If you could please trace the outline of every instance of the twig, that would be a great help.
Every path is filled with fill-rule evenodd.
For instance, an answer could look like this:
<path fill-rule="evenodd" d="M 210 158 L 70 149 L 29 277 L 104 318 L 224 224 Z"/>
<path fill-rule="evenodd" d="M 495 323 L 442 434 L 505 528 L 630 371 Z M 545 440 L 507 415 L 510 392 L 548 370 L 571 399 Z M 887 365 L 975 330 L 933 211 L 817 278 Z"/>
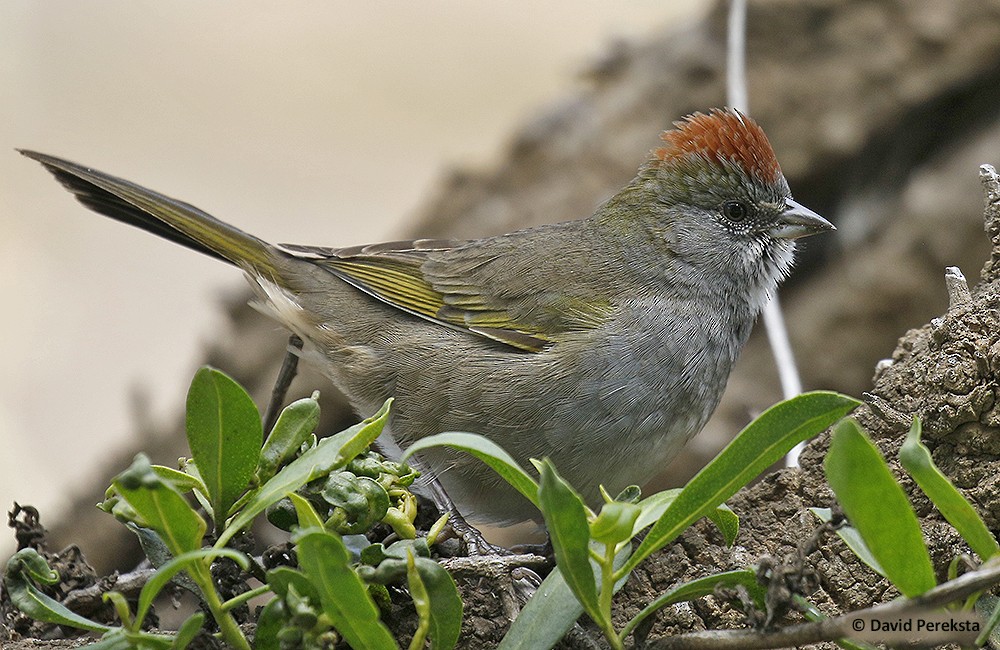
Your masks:
<path fill-rule="evenodd" d="M 279 415 L 289 387 L 297 372 L 299 357 L 298 353 L 302 350 L 303 340 L 294 334 L 290 336 L 287 351 L 275 382 L 269 404 L 264 417 L 263 428 L 265 435 L 272 429 Z"/>
<path fill-rule="evenodd" d="M 994 559 L 984 564 L 980 568 L 938 586 L 915 598 L 897 600 L 818 622 L 793 625 L 775 632 L 762 632 L 751 630 L 713 630 L 688 634 L 656 640 L 645 646 L 650 650 L 763 650 L 775 648 L 793 647 L 824 641 L 833 641 L 850 636 L 852 632 L 852 622 L 860 618 L 896 619 L 938 608 L 989 588 L 1000 582 L 1000 559 Z"/>
<path fill-rule="evenodd" d="M 107 579 L 102 579 L 91 586 L 70 591 L 62 601 L 65 606 L 75 612 L 86 615 L 96 611 L 104 605 L 102 598 L 103 594 L 110 591 L 116 591 L 131 599 L 137 597 L 146 583 L 157 570 L 152 568 L 139 568 L 128 573 L 117 575 Z"/>
<path fill-rule="evenodd" d="M 727 98 L 729 106 L 742 112 L 748 112 L 748 98 L 745 69 L 746 4 L 746 0 L 731 0 L 728 19 L 727 52 Z"/>
<path fill-rule="evenodd" d="M 729 106 L 744 113 L 749 113 L 747 84 L 746 79 L 746 0 L 731 0 L 728 21 L 727 56 L 727 102 Z M 773 357 L 778 371 L 784 399 L 788 399 L 802 393 L 802 386 L 777 295 L 773 294 L 763 306 L 763 319 Z M 805 443 L 801 443 L 790 451 L 786 457 L 786 467 L 798 467 L 798 458 Z"/>

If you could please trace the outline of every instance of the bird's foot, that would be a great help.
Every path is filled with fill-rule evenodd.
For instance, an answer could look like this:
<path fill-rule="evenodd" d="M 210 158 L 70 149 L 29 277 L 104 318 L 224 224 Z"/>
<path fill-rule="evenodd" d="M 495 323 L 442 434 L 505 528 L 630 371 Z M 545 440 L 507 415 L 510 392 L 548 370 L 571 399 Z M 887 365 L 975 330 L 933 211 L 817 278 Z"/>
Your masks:
<path fill-rule="evenodd" d="M 463 553 L 468 557 L 499 556 L 509 556 L 514 554 L 512 551 L 488 541 L 482 533 L 474 526 L 467 522 L 458 510 L 453 507 L 448 513 L 448 527 L 456 538 L 460 541 Z"/>

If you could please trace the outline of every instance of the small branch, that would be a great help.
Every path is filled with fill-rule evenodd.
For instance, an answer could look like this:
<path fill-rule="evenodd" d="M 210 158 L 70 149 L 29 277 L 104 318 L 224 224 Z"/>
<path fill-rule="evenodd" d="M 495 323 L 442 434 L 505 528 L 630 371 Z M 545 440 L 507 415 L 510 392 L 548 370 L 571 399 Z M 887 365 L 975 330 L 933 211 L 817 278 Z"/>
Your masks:
<path fill-rule="evenodd" d="M 543 570 L 551 567 L 551 562 L 543 557 L 531 554 L 523 554 L 519 555 L 504 555 L 444 558 L 438 561 L 449 573 L 494 579 L 508 578 L 517 568 L 532 568 Z"/>
<path fill-rule="evenodd" d="M 727 106 L 749 115 L 748 96 L 748 88 L 746 76 L 746 39 L 747 5 L 746 0 L 730 0 L 727 30 Z M 784 398 L 789 399 L 801 393 L 802 386 L 777 295 L 773 294 L 763 306 L 763 319 L 769 342 L 780 379 Z M 799 456 L 805 444 L 801 442 L 786 455 L 786 467 L 797 467 Z"/>
<path fill-rule="evenodd" d="M 75 612 L 84 615 L 88 615 L 100 609 L 104 604 L 102 597 L 104 593 L 111 591 L 117 591 L 129 598 L 137 597 L 146 583 L 152 576 L 156 570 L 152 568 L 143 568 L 102 580 L 86 588 L 76 589 L 68 593 L 62 602 L 66 607 Z"/>
<path fill-rule="evenodd" d="M 507 555 L 444 558 L 438 562 L 452 575 L 475 578 L 480 583 L 485 582 L 492 585 L 492 591 L 499 600 L 505 615 L 511 623 L 516 619 L 522 607 L 535 593 L 541 581 L 531 567 L 542 570 L 550 565 L 544 557 L 527 554 L 521 555 Z"/>
<path fill-rule="evenodd" d="M 730 8 L 728 17 L 727 58 L 727 102 L 730 107 L 745 113 L 748 112 L 748 97 L 745 67 L 746 16 L 747 12 L 746 0 L 730 0 Z"/>
<path fill-rule="evenodd" d="M 853 621 L 860 618 L 896 619 L 938 608 L 989 588 L 1000 582 L 1000 560 L 994 559 L 975 570 L 936 587 L 916 598 L 896 600 L 870 608 L 817 622 L 793 625 L 775 632 L 763 632 L 751 630 L 716 630 L 686 634 L 654 641 L 645 646 L 651 650 L 761 650 L 798 646 L 825 641 L 833 641 L 851 636 Z"/>

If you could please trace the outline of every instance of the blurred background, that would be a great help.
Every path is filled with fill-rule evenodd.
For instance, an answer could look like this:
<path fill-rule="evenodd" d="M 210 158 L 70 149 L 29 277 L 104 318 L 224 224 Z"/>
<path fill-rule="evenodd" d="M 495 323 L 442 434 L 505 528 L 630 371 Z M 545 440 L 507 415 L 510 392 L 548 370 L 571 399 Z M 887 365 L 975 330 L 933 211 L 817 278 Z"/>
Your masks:
<path fill-rule="evenodd" d="M 6 304 L 0 326 L 0 504 L 6 511 L 14 500 L 39 506 L 46 524 L 58 519 L 93 473 L 103 472 L 108 454 L 127 443 L 138 447 L 136 422 L 178 421 L 189 379 L 203 358 L 204 340 L 228 335 L 220 299 L 244 289 L 239 272 L 84 210 L 37 165 L 15 154 L 15 146 L 55 154 L 113 173 L 190 202 L 271 241 L 347 245 L 402 237 L 404 225 L 451 166 L 481 166 L 496 156 L 517 124 L 574 89 L 585 66 L 618 39 L 643 39 L 653 30 L 704 12 L 704 3 L 630 0 L 626 9 L 617 3 L 567 0 L 538 4 L 456 0 L 415 3 L 299 2 L 292 13 L 278 3 L 118 0 L 92 2 L 11 0 L 0 5 L 0 286 Z M 13 548 L 11 536 L 0 533 L 0 558 Z M 678 116 L 663 114 L 663 127 Z"/>
<path fill-rule="evenodd" d="M 180 454 L 183 397 L 195 367 L 207 359 L 249 386 L 260 401 L 270 388 L 285 339 L 279 328 L 242 307 L 246 293 L 238 272 L 86 211 L 12 147 L 32 148 L 76 160 L 181 198 L 272 241 L 341 245 L 414 236 L 476 237 L 585 215 L 631 178 L 662 130 L 684 114 L 725 104 L 726 1 L 555 2 L 539 4 L 442 1 L 412 5 L 302 2 L 293 16 L 262 3 L 106 2 L 7 2 L 0 9 L 0 153 L 0 281 L 8 307 L 0 329 L 4 373 L 0 381 L 0 504 L 16 500 L 41 507 L 45 524 L 61 522 L 55 540 L 78 542 L 98 568 L 123 557 L 107 537 L 116 527 L 91 504 L 139 448 L 166 464 Z M 750 111 L 766 130 L 797 199 L 837 224 L 837 234 L 808 239 L 781 297 L 806 389 L 833 389 L 857 396 L 869 389 L 876 362 L 892 355 L 898 336 L 942 313 L 947 304 L 942 269 L 958 264 L 974 286 L 990 248 L 983 232 L 979 164 L 1000 162 L 1000 0 L 756 0 L 749 3 L 747 40 Z M 782 396 L 759 326 L 735 369 L 717 414 L 655 485 L 680 484 L 750 419 Z M 306 374 L 291 391 L 297 397 L 325 383 Z"/>

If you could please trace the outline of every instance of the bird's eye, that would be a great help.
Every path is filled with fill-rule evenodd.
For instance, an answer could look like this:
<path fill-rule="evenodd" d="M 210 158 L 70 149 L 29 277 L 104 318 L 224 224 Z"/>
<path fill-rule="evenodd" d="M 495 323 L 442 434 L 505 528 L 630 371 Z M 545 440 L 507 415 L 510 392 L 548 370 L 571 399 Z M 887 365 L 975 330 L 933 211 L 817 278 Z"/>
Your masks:
<path fill-rule="evenodd" d="M 748 208 L 743 202 L 737 201 L 726 201 L 722 207 L 722 213 L 727 219 L 733 222 L 742 222 L 748 215 Z"/>

